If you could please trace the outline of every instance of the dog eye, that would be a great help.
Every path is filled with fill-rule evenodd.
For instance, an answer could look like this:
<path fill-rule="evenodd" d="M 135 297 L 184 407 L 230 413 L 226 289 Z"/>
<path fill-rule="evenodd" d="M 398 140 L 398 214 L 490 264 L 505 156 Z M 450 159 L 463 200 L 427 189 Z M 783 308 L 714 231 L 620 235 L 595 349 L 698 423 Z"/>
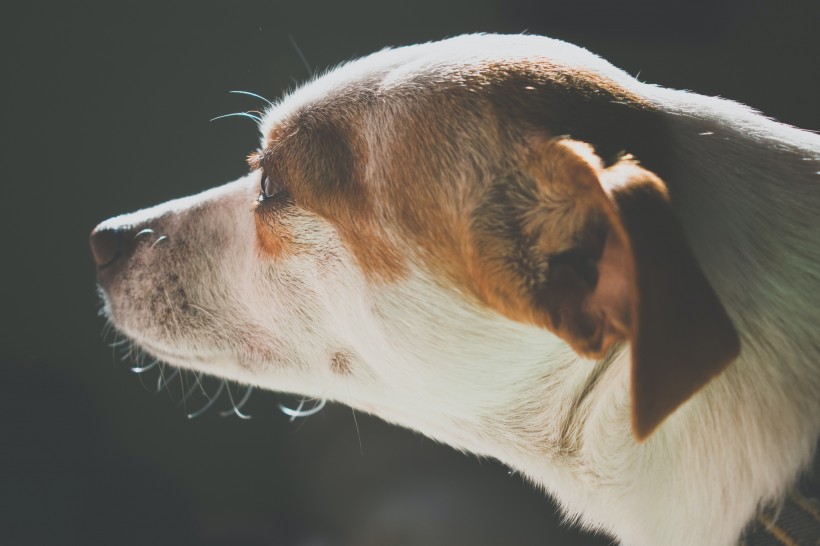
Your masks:
<path fill-rule="evenodd" d="M 261 192 L 259 200 L 262 201 L 275 197 L 284 191 L 284 187 L 280 180 L 271 177 L 267 175 L 264 175 L 261 180 Z"/>

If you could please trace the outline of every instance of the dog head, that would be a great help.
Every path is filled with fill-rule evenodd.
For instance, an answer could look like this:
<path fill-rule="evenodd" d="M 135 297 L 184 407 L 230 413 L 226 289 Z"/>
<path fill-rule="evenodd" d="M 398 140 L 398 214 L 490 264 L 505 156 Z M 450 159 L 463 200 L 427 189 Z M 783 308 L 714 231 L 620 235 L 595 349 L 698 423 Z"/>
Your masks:
<path fill-rule="evenodd" d="M 94 230 L 91 240 L 107 314 L 117 328 L 150 353 L 171 364 L 267 388 L 342 401 L 464 449 L 507 459 L 563 450 L 582 444 L 585 421 L 608 404 L 630 409 L 635 433 L 641 439 L 736 356 L 739 344 L 733 327 L 689 250 L 672 212 L 664 181 L 643 165 L 663 165 L 662 136 L 649 104 L 624 83 L 626 76 L 584 50 L 545 38 L 474 36 L 381 52 L 343 66 L 301 88 L 270 108 L 263 119 L 261 147 L 249 157 L 250 173 L 236 181 L 204 193 L 105 221 Z M 617 431 L 629 431 L 630 411 L 618 412 Z M 604 377 L 613 396 L 590 396 Z"/>

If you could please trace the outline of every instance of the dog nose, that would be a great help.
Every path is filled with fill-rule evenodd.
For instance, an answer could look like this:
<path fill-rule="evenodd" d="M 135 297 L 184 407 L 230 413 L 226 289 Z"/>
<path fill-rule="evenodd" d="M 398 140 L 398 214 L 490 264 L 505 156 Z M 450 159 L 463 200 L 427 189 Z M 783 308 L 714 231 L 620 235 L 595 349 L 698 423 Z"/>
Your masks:
<path fill-rule="evenodd" d="M 106 267 L 112 264 L 119 258 L 122 253 L 123 248 L 123 230 L 101 225 L 95 228 L 92 232 L 89 239 L 93 257 L 96 265 L 101 268 Z"/>
<path fill-rule="evenodd" d="M 154 234 L 154 230 L 146 228 L 140 230 L 140 226 L 132 224 L 119 224 L 115 222 L 106 221 L 96 227 L 90 234 L 89 241 L 94 261 L 99 271 L 116 269 L 113 265 L 126 262 L 135 251 L 139 240 L 144 235 Z M 159 239 L 166 239 L 164 236 Z"/>

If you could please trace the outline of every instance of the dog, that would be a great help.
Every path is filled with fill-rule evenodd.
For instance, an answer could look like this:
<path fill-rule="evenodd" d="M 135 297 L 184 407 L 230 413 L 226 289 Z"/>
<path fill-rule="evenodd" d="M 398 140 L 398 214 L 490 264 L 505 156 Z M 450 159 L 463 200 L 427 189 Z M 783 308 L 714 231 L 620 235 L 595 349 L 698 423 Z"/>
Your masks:
<path fill-rule="evenodd" d="M 385 50 L 330 70 L 270 106 L 260 120 L 261 145 L 248 159 L 250 174 L 213 190 L 105 221 L 92 231 L 91 242 L 105 314 L 119 331 L 152 356 L 175 366 L 271 390 L 342 402 L 467 452 L 499 459 L 557 499 L 569 519 L 633 546 L 733 545 L 760 507 L 779 500 L 811 462 L 820 431 L 820 137 L 767 118 L 735 102 L 644 84 L 589 52 L 566 42 L 530 35 L 469 35 L 431 43 Z"/>

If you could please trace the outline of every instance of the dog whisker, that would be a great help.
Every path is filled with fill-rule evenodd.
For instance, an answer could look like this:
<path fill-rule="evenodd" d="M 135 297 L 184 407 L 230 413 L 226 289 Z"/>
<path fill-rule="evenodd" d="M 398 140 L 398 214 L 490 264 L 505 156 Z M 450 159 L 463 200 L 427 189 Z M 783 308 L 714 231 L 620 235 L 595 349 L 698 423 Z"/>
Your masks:
<path fill-rule="evenodd" d="M 157 366 L 159 364 L 159 360 L 155 360 L 147 365 L 141 366 L 136 366 L 131 368 L 132 373 L 141 374 L 150 370 Z"/>
<path fill-rule="evenodd" d="M 103 338 L 106 342 L 109 335 L 113 330 L 114 334 L 114 342 L 111 344 L 109 346 L 111 350 L 112 361 L 115 361 L 118 348 L 128 341 L 127 339 L 123 340 L 118 339 L 117 331 L 113 327 L 113 326 L 108 319 L 105 326 L 103 330 Z"/>
<path fill-rule="evenodd" d="M 315 73 L 308 62 L 306 58 L 303 54 L 292 35 L 288 36 L 290 42 L 306 69 L 310 77 L 314 77 Z"/>
<path fill-rule="evenodd" d="M 287 415 L 290 415 L 290 422 L 293 422 L 295 419 L 297 414 L 301 413 L 306 401 L 305 399 L 301 399 L 299 404 L 295 410 L 291 410 L 287 408 L 282 404 L 279 404 L 280 410 Z"/>
<path fill-rule="evenodd" d="M 363 456 L 364 455 L 362 442 L 361 435 L 356 416 L 355 410 L 351 407 L 351 411 L 357 435 L 360 450 L 360 454 Z"/>
<path fill-rule="evenodd" d="M 155 388 L 149 387 L 146 383 L 146 374 L 138 374 L 140 384 L 145 391 L 153 393 L 155 392 Z M 157 364 L 160 374 L 162 374 L 163 363 L 161 362 Z"/>
<path fill-rule="evenodd" d="M 195 418 L 201 415 L 209 409 L 216 401 L 218 399 L 225 388 L 227 382 L 222 381 L 217 389 L 216 393 L 209 400 L 203 407 L 196 411 L 192 413 L 187 414 L 187 418 L 191 419 Z"/>
<path fill-rule="evenodd" d="M 194 381 L 192 385 L 188 389 L 188 390 L 183 392 L 182 398 L 177 405 L 184 405 L 187 401 L 193 394 L 199 388 L 206 397 L 210 400 L 203 388 L 199 380 L 202 373 L 194 373 Z"/>
<path fill-rule="evenodd" d="M 175 368 L 166 374 L 165 367 L 170 365 L 159 359 L 152 358 L 128 337 L 120 339 L 122 335 L 109 320 L 104 327 L 109 330 L 102 335 L 106 336 L 112 333 L 116 339 L 108 344 L 120 361 L 131 364 L 130 371 L 140 376 L 140 382 L 146 390 L 155 394 L 161 393 L 164 389 L 171 393 L 170 388 L 171 383 L 178 377 L 180 378 L 181 399 L 177 403 L 185 407 L 198 390 L 207 401 L 204 406 L 194 412 L 186 412 L 187 418 L 195 418 L 211 408 L 227 387 L 231 401 L 231 409 L 223 412 L 219 415 L 225 416 L 234 414 L 243 419 L 249 419 L 251 416 L 241 411 L 250 398 L 253 390 L 251 386 L 246 387 L 240 399 L 235 400 L 226 381 L 222 381 L 213 395 L 209 394 L 202 381 L 204 374 L 190 372 L 189 379 L 191 383 L 186 385 L 185 374 L 189 371 Z M 143 375 L 154 369 L 160 369 L 152 388 L 147 385 Z"/>
<path fill-rule="evenodd" d="M 274 106 L 273 105 L 272 101 L 258 94 L 251 92 L 240 90 L 232 90 L 228 93 L 247 95 L 261 100 L 265 102 L 270 106 Z"/>
<path fill-rule="evenodd" d="M 182 396 L 181 402 L 177 402 L 177 406 L 181 403 L 183 407 L 185 412 L 187 413 L 187 408 L 185 396 L 186 391 L 185 378 L 188 372 L 189 371 L 185 371 L 180 374 L 180 393 Z M 171 392 L 169 388 L 169 394 Z"/>
<path fill-rule="evenodd" d="M 218 116 L 210 119 L 211 122 L 217 120 L 225 118 L 234 117 L 245 117 L 253 120 L 260 124 L 262 120 L 261 117 L 252 114 L 247 112 L 234 112 L 236 113 L 231 113 Z"/>
<path fill-rule="evenodd" d="M 208 399 L 210 402 L 211 398 L 201 381 L 203 375 L 202 373 L 198 373 L 194 375 L 194 377 L 195 381 L 204 397 Z"/>
<path fill-rule="evenodd" d="M 110 322 L 111 321 L 106 321 L 106 325 L 105 323 L 102 329 L 101 336 L 104 340 L 105 340 L 111 332 L 112 330 L 112 326 Z"/>
<path fill-rule="evenodd" d="M 297 418 L 305 418 L 314 415 L 323 409 L 326 404 L 326 399 L 319 399 L 313 407 L 307 410 L 302 410 L 307 400 L 302 399 L 296 409 L 290 408 L 280 403 L 279 408 L 281 412 L 290 417 L 290 421 L 293 422 Z"/>
<path fill-rule="evenodd" d="M 253 388 L 252 386 L 248 386 L 242 399 L 237 403 L 235 403 L 229 386 L 227 390 L 232 406 L 232 409 L 220 413 L 220 416 L 225 417 L 235 414 L 237 416 L 242 419 L 251 419 L 250 415 L 242 413 L 240 410 L 247 402 L 252 394 Z"/>
<path fill-rule="evenodd" d="M 130 343 L 126 350 L 125 347 L 120 356 L 120 361 L 125 362 L 127 361 L 132 363 L 136 360 L 132 356 L 133 345 Z"/>
<path fill-rule="evenodd" d="M 167 389 L 171 381 L 172 381 L 180 374 L 179 369 L 174 369 L 166 378 L 162 370 L 157 380 L 157 384 L 155 394 L 159 394 L 163 389 Z"/>

